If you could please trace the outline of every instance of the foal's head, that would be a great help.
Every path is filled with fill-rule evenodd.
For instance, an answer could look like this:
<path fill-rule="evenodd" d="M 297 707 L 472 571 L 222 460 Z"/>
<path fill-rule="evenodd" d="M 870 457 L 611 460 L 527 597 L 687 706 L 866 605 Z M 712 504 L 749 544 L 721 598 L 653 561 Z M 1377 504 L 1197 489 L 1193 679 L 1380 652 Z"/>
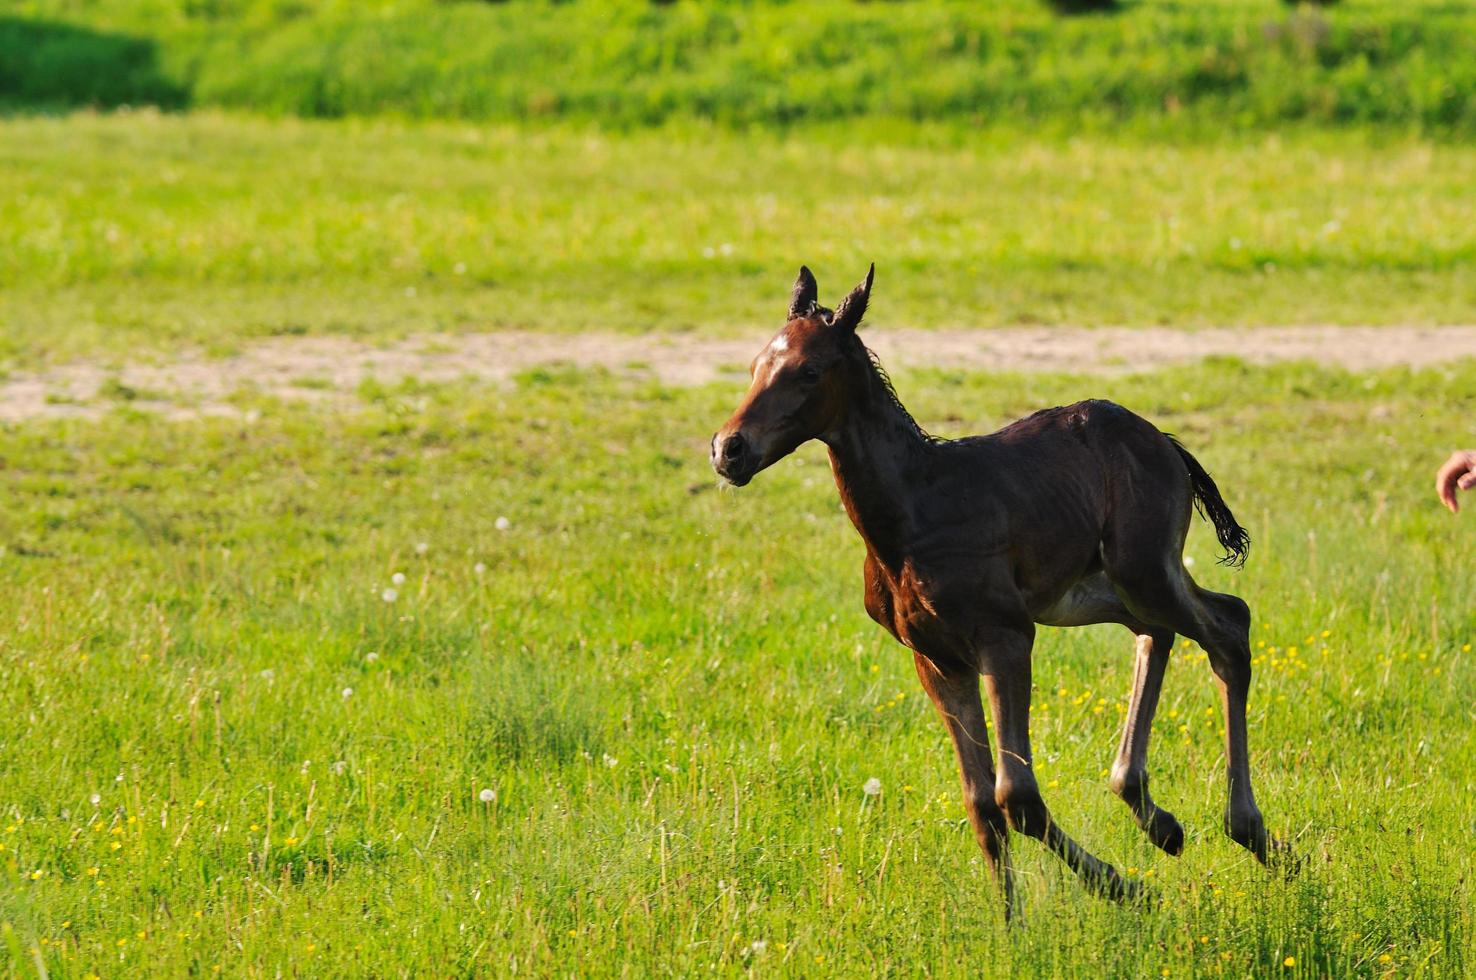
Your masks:
<path fill-rule="evenodd" d="M 819 306 L 816 281 L 808 268 L 802 267 L 794 287 L 785 325 L 750 365 L 752 381 L 744 400 L 711 442 L 711 462 L 717 473 L 734 485 L 743 486 L 759 472 L 810 439 L 824 436 L 838 426 L 852 395 L 872 370 L 869 355 L 855 334 L 867 308 L 874 270 L 873 265 L 864 281 L 843 298 L 834 311 Z"/>

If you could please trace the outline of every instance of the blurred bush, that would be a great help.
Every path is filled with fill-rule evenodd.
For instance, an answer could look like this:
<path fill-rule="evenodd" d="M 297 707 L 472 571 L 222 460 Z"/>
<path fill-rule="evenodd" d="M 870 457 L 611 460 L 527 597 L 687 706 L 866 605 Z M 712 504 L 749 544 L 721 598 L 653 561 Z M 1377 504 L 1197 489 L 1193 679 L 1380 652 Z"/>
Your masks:
<path fill-rule="evenodd" d="M 1118 9 L 1117 0 L 1044 0 L 1047 6 L 1059 14 L 1070 15 L 1112 11 Z"/>
<path fill-rule="evenodd" d="M 1320 12 L 1306 7 L 1289 13 L 1276 3 L 1133 3 L 1109 17 L 1059 18 L 1038 0 L 978 4 L 940 0 L 882 3 L 824 0 L 802 4 L 757 0 L 659 5 L 648 0 L 348 3 L 337 0 L 199 0 L 176 6 L 157 0 L 103 0 L 76 8 L 65 0 L 25 0 L 28 7 L 53 5 L 80 17 L 132 26 L 155 37 L 170 78 L 197 103 L 314 116 L 385 113 L 478 119 L 569 118 L 625 127 L 696 118 L 734 125 L 780 125 L 868 116 L 977 123 L 999 120 L 1073 128 L 1137 123 L 1252 128 L 1301 121 L 1323 125 L 1375 125 L 1476 134 L 1476 9 L 1436 2 L 1380 0 Z M 77 71 L 102 86 L 98 72 L 78 61 Z M 136 99 L 103 92 L 103 105 Z"/>
<path fill-rule="evenodd" d="M 157 61 L 156 45 L 152 40 L 61 23 L 0 16 L 0 105 L 61 108 L 92 105 L 110 107 L 128 104 L 149 104 L 172 108 L 184 105 L 187 97 L 185 86 L 166 77 Z"/>

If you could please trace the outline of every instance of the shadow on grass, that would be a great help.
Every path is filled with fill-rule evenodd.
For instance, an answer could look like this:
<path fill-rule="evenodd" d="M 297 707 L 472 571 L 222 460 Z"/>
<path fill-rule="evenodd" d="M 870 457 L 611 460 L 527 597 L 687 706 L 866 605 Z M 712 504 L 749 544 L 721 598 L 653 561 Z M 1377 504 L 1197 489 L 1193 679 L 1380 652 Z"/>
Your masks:
<path fill-rule="evenodd" d="M 181 108 L 189 101 L 186 88 L 168 77 L 159 67 L 155 43 L 148 39 L 55 22 L 0 16 L 0 110 L 41 110 L 86 107 L 110 108 L 125 105 L 152 105 L 168 109 Z"/>

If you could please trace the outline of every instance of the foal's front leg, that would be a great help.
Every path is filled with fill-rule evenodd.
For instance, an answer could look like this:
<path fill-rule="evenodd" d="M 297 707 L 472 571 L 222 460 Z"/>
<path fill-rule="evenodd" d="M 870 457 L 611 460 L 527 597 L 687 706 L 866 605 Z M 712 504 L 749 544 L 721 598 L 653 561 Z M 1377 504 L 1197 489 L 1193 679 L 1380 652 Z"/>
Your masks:
<path fill-rule="evenodd" d="M 1006 921 L 1015 914 L 1015 898 L 1008 851 L 1008 826 L 996 799 L 995 776 L 979 687 L 979 676 L 976 670 L 944 660 L 941 666 L 920 653 L 914 653 L 915 666 L 923 687 L 933 702 L 952 739 L 958 759 L 966 809 L 978 842 L 1003 892 Z"/>
<path fill-rule="evenodd" d="M 996 778 L 996 798 L 1011 828 L 1044 842 L 1051 851 L 1064 860 L 1089 889 L 1116 900 L 1134 898 L 1143 891 L 1140 883 L 1124 880 L 1114 868 L 1083 849 L 1055 824 L 1041 797 L 1034 772 L 1029 734 L 1029 712 L 1033 629 L 994 628 L 977 635 L 982 671 L 991 702 L 999 760 Z"/>

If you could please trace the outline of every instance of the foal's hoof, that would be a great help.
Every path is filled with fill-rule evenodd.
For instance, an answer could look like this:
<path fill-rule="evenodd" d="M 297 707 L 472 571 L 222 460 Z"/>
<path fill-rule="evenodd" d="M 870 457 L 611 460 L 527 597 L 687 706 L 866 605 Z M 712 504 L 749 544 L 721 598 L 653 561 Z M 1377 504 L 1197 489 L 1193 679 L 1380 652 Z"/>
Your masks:
<path fill-rule="evenodd" d="M 1269 869 L 1280 872 L 1284 877 L 1291 878 L 1299 872 L 1301 863 L 1289 845 L 1266 832 L 1257 812 L 1252 819 L 1236 820 L 1232 815 L 1227 815 L 1225 826 L 1227 834 L 1240 845 L 1251 851 L 1258 861 Z"/>
<path fill-rule="evenodd" d="M 1281 874 L 1286 880 L 1295 877 L 1301 870 L 1302 862 L 1288 843 L 1267 834 L 1265 847 L 1263 853 L 1257 855 L 1266 867 Z"/>
<path fill-rule="evenodd" d="M 1102 873 L 1082 876 L 1082 880 L 1089 890 L 1101 897 L 1123 904 L 1150 904 L 1156 899 L 1156 894 L 1141 880 L 1122 877 L 1116 870 L 1109 867 Z"/>
<path fill-rule="evenodd" d="M 1153 844 L 1170 855 L 1179 856 L 1183 853 L 1185 835 L 1181 825 L 1172 814 L 1161 808 L 1156 808 L 1152 816 L 1140 826 Z"/>

